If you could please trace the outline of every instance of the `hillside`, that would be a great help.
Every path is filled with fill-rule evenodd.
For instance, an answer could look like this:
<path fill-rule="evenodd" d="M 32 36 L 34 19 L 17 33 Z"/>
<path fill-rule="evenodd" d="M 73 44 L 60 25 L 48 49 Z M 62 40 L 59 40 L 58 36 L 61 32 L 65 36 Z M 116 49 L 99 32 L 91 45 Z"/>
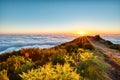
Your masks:
<path fill-rule="evenodd" d="M 107 64 L 111 66 L 112 76 L 110 73 L 110 76 L 114 77 L 115 80 L 119 80 L 120 78 L 120 45 L 118 44 L 113 44 L 112 42 L 108 41 L 107 41 L 103 39 L 98 35 L 94 37 L 90 37 L 88 38 L 90 42 L 91 40 L 91 42 L 96 48 L 97 49 L 101 51 L 103 54 L 104 52 L 104 59 Z"/>
<path fill-rule="evenodd" d="M 85 36 L 77 38 L 72 41 L 64 43 L 60 45 L 50 48 L 46 49 L 32 48 L 22 49 L 18 51 L 9 52 L 1 54 L 0 57 L 0 80 L 95 80 L 119 80 L 120 78 L 120 49 L 119 45 L 114 44 L 109 41 L 107 41 L 103 39 L 98 35 L 96 36 Z"/>

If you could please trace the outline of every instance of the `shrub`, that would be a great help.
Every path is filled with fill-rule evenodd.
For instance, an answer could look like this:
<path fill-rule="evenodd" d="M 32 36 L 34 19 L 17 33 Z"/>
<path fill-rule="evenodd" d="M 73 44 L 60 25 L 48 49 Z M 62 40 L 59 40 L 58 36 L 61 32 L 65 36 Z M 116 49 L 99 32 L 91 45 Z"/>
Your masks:
<path fill-rule="evenodd" d="M 78 45 L 75 43 L 70 43 L 72 44 L 67 44 L 65 48 L 66 48 L 67 52 L 76 52 L 78 49 Z"/>
<path fill-rule="evenodd" d="M 111 44 L 113 45 L 108 45 L 108 47 L 112 49 L 116 49 L 119 50 L 119 47 L 117 45 Z"/>
<path fill-rule="evenodd" d="M 0 72 L 0 80 L 9 80 L 8 76 L 7 75 L 7 70 L 3 70 L 1 71 Z"/>
<path fill-rule="evenodd" d="M 91 80 L 95 80 L 93 79 L 100 80 L 106 80 L 107 79 L 107 75 L 105 69 L 106 69 L 105 66 L 104 62 L 100 61 L 97 57 L 98 56 L 94 56 L 91 52 L 83 52 L 85 53 L 81 53 L 80 56 L 80 62 L 78 66 L 78 73 L 80 73 L 83 78 L 83 79 L 87 80 L 85 79 Z"/>
<path fill-rule="evenodd" d="M 10 57 L 14 55 L 15 56 L 22 56 L 20 53 L 20 51 L 13 51 L 11 52 L 7 52 L 0 54 L 0 62 L 5 61 Z"/>
<path fill-rule="evenodd" d="M 65 63 L 64 54 L 57 53 L 53 55 L 51 59 L 52 64 L 55 65 L 58 63 L 63 65 Z"/>
<path fill-rule="evenodd" d="M 41 66 L 47 63 L 48 62 L 49 62 L 50 57 L 53 57 L 51 56 L 57 53 L 66 53 L 66 50 L 62 49 L 54 49 L 56 48 L 45 49 L 33 48 L 29 48 L 27 49 L 21 49 L 21 54 L 22 54 L 26 57 L 28 57 L 32 59 L 32 61 L 37 62 L 35 61 L 39 61 Z"/>
<path fill-rule="evenodd" d="M 80 78 L 79 74 L 76 73 L 76 69 L 75 71 L 72 66 L 71 68 L 69 64 L 64 64 L 63 66 L 58 64 L 53 66 L 54 65 L 48 64 L 44 65 L 45 66 L 38 68 L 40 69 L 36 69 L 29 71 L 27 72 L 29 73 L 24 73 L 24 71 L 22 75 L 19 76 L 21 76 L 23 80 L 79 80 Z"/>
<path fill-rule="evenodd" d="M 6 62 L 6 66 L 8 66 L 7 69 L 8 67 L 8 71 L 16 73 L 21 73 L 19 72 L 25 71 L 30 68 L 33 64 L 31 60 L 30 59 L 26 59 L 22 56 L 13 56 L 9 58 L 8 58 Z"/>
<path fill-rule="evenodd" d="M 9 78 L 12 80 L 12 79 L 15 80 L 19 80 L 20 78 L 18 74 L 23 73 L 21 72 L 26 72 L 28 70 L 32 68 L 33 64 L 31 60 L 23 57 L 24 56 L 13 56 L 9 58 L 5 61 L 7 62 L 2 62 L 0 65 L 1 65 L 0 68 L 1 70 L 6 69 L 8 73 Z"/>

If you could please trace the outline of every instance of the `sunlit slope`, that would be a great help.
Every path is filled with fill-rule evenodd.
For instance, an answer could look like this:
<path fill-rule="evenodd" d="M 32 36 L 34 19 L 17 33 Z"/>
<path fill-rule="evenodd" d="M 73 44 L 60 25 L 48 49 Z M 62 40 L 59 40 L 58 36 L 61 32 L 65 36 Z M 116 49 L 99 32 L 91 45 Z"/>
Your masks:
<path fill-rule="evenodd" d="M 32 48 L 24 48 L 18 51 L 9 52 L 1 54 L 0 57 L 0 79 L 3 80 L 3 79 L 10 80 L 26 80 L 30 79 L 35 80 L 37 79 L 42 80 L 50 79 L 59 80 L 95 80 L 93 79 L 100 80 L 111 80 L 109 79 L 115 80 L 119 80 L 119 77 L 116 76 L 112 73 L 115 73 L 115 70 L 112 70 L 112 68 L 108 66 L 108 62 L 104 60 L 108 59 L 109 61 L 108 55 L 107 55 L 102 51 L 95 46 L 96 44 L 92 41 L 98 41 L 99 43 L 99 40 L 97 40 L 98 36 L 92 37 L 94 36 L 81 36 L 83 37 L 79 37 L 69 42 L 64 43 L 60 45 L 50 48 L 46 49 Z"/>

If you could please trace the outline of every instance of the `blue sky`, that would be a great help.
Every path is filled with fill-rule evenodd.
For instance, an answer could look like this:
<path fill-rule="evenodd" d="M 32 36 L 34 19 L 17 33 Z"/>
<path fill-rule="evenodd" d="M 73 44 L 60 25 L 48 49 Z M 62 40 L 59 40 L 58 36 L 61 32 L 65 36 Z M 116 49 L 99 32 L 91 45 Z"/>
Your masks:
<path fill-rule="evenodd" d="M 114 0 L 97 0 L 99 1 L 91 0 L 61 0 L 63 1 L 57 0 L 29 0 L 31 1 L 23 0 L 3 0 L 1 1 L 0 2 L 0 33 L 42 33 L 40 32 L 46 33 L 73 32 L 81 31 L 82 30 L 90 32 L 99 33 L 120 33 L 120 1 Z"/>

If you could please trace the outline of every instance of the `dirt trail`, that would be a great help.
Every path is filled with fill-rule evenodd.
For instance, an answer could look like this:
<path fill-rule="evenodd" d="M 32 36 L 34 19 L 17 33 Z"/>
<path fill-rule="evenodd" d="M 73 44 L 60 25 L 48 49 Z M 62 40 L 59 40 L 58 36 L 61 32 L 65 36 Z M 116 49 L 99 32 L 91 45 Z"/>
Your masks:
<path fill-rule="evenodd" d="M 105 46 L 105 45 L 93 40 L 90 41 L 98 48 L 102 50 L 107 53 L 108 53 L 112 56 L 116 56 L 115 57 L 120 59 L 120 51 L 112 49 L 109 48 Z"/>
<path fill-rule="evenodd" d="M 120 80 L 120 65 L 117 65 L 119 64 L 114 61 L 114 60 L 118 59 L 116 60 L 120 61 L 120 51 L 108 48 L 107 46 L 101 43 L 90 38 L 89 39 L 89 40 L 94 46 L 102 51 L 105 55 L 105 60 L 110 66 L 111 64 L 112 69 L 113 67 L 113 72 L 112 73 L 114 77 L 114 79 L 112 80 Z M 119 61 L 119 63 L 120 63 L 120 62 Z"/>

